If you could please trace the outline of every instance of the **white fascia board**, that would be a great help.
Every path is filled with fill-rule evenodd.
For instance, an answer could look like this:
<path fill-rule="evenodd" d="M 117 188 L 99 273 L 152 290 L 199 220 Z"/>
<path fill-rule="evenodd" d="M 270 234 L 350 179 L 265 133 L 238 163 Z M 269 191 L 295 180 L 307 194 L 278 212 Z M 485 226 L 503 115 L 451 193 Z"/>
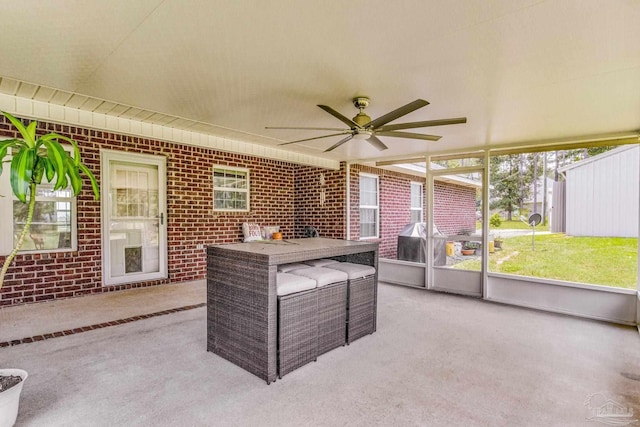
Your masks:
<path fill-rule="evenodd" d="M 124 134 L 146 138 L 158 139 L 181 144 L 201 146 L 218 150 L 288 162 L 329 169 L 339 170 L 340 162 L 333 160 L 318 157 L 231 139 L 159 125 L 149 125 L 141 121 L 119 117 L 111 116 L 107 114 L 82 111 L 76 108 L 72 108 L 35 100 L 0 93 L 0 106 L 2 110 L 23 117 L 92 129 Z"/>

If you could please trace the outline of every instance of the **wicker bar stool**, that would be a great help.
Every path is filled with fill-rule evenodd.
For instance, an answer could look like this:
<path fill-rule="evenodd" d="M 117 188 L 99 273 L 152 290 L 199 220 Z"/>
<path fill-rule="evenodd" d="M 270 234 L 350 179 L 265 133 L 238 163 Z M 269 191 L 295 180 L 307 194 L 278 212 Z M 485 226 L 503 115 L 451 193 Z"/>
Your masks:
<path fill-rule="evenodd" d="M 287 273 L 277 273 L 278 329 L 278 378 L 308 363 L 317 359 L 318 351 L 318 337 L 317 333 L 318 327 L 316 281 L 308 278 Z"/>
<path fill-rule="evenodd" d="M 335 348 L 345 345 L 346 341 L 346 327 L 345 329 L 347 310 L 347 284 L 348 274 L 337 270 L 321 267 L 309 267 L 302 269 L 291 271 L 291 274 L 303 276 L 316 281 L 317 285 L 318 301 L 317 307 L 318 323 L 318 355 L 323 354 Z"/>
<path fill-rule="evenodd" d="M 345 272 L 348 276 L 347 321 L 347 344 L 366 335 L 371 334 L 376 330 L 376 325 L 377 289 L 375 276 L 376 272 L 375 268 L 371 266 L 346 262 L 328 265 L 327 268 Z"/>

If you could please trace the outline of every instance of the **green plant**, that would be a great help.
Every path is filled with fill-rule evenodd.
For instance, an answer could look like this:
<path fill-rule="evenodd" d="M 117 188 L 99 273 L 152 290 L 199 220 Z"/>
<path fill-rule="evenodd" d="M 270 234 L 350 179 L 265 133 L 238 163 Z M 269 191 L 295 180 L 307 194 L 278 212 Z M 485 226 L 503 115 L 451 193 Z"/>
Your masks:
<path fill-rule="evenodd" d="M 493 240 L 495 250 L 496 249 L 502 249 L 503 239 L 500 235 L 496 235 Z"/>
<path fill-rule="evenodd" d="M 499 213 L 493 213 L 495 214 L 491 215 L 489 220 L 491 227 L 497 228 L 501 226 L 502 222 L 502 221 L 501 217 Z"/>
<path fill-rule="evenodd" d="M 480 243 L 478 242 L 468 241 L 463 245 L 463 249 L 472 250 L 478 249 L 480 247 Z"/>
<path fill-rule="evenodd" d="M 0 288 L 2 288 L 7 270 L 23 244 L 32 224 L 36 201 L 36 188 L 45 178 L 47 182 L 55 182 L 54 190 L 64 189 L 70 186 L 75 197 L 81 191 L 83 182 L 81 173 L 87 176 L 91 183 L 95 199 L 99 200 L 99 187 L 95 176 L 81 161 L 79 148 L 77 142 L 67 137 L 52 132 L 37 138 L 36 133 L 37 122 L 33 121 L 26 126 L 19 120 L 7 112 L 2 112 L 21 134 L 22 139 L 17 138 L 0 141 L 0 175 L 3 171 L 3 163 L 8 163 L 10 156 L 10 181 L 12 192 L 19 201 L 27 205 L 27 215 L 25 224 L 11 253 L 6 257 L 0 273 Z M 67 152 L 59 141 L 70 143 L 72 147 L 72 153 Z"/>

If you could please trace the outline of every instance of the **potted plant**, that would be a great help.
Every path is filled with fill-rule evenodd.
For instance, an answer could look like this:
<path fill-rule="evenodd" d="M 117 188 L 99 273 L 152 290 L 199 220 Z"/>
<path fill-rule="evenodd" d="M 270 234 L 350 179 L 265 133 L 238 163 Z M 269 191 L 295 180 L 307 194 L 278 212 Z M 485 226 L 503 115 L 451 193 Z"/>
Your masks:
<path fill-rule="evenodd" d="M 14 425 L 18 414 L 19 399 L 24 381 L 27 377 L 27 372 L 20 369 L 0 369 L 0 427 L 10 427 Z"/>
<path fill-rule="evenodd" d="M 496 236 L 493 241 L 494 241 L 494 248 L 499 249 L 503 248 L 502 247 L 503 240 L 501 236 L 497 235 Z"/>
<path fill-rule="evenodd" d="M 18 131 L 22 138 L 7 139 L 0 142 L 0 174 L 2 174 L 4 164 L 10 162 L 9 170 L 12 194 L 27 207 L 27 217 L 23 228 L 12 250 L 5 259 L 0 274 L 0 290 L 3 286 L 6 273 L 29 233 L 33 219 L 36 201 L 36 187 L 44 181 L 54 183 L 54 190 L 64 189 L 70 186 L 75 197 L 81 192 L 83 182 L 81 173 L 87 176 L 92 186 L 95 199 L 99 200 L 99 187 L 95 176 L 81 161 L 77 142 L 67 137 L 55 133 L 51 133 L 38 137 L 36 133 L 37 122 L 33 121 L 26 126 L 11 114 L 2 112 Z M 17 417 L 19 398 L 23 383 L 27 376 L 27 372 L 17 369 L 0 369 L 0 427 L 13 426 Z M 65 150 L 60 141 L 71 144 L 71 153 Z"/>
<path fill-rule="evenodd" d="M 468 256 L 471 255 L 475 254 L 475 251 L 480 247 L 478 243 L 474 242 L 468 241 L 463 246 L 461 251 L 462 255 Z"/>

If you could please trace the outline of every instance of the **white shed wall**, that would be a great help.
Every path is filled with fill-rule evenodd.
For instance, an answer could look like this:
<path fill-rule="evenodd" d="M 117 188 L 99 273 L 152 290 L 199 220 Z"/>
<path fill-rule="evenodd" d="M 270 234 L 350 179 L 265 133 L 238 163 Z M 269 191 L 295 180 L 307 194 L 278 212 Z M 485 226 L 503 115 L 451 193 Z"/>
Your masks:
<path fill-rule="evenodd" d="M 631 148 L 588 162 L 566 171 L 566 234 L 576 236 L 638 237 L 638 207 L 640 146 Z"/>

